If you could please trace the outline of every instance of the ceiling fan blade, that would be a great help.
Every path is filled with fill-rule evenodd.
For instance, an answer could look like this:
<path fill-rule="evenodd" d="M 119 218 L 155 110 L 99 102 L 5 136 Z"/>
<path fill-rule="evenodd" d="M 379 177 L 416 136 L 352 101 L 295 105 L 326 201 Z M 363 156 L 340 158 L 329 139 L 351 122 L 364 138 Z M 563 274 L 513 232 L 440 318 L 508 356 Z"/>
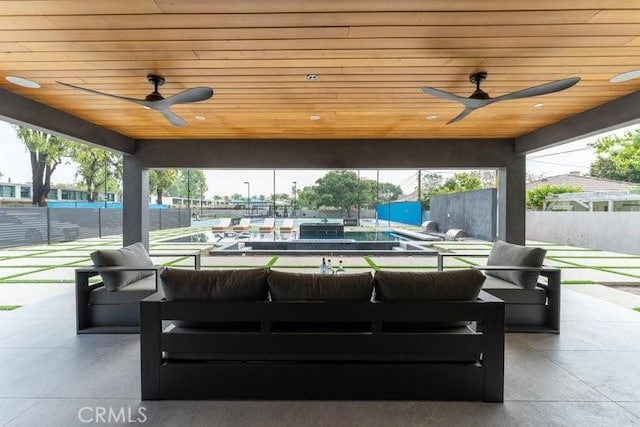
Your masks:
<path fill-rule="evenodd" d="M 556 92 L 564 90 L 576 84 L 580 81 L 580 77 L 573 77 L 571 78 L 563 79 L 514 92 L 496 97 L 491 100 L 494 102 L 515 99 L 537 96 Z"/>
<path fill-rule="evenodd" d="M 479 107 L 474 108 L 470 107 L 467 106 L 460 114 L 447 122 L 447 124 L 453 123 L 461 120 L 467 116 Z"/>
<path fill-rule="evenodd" d="M 473 108 L 475 109 L 490 103 L 494 101 L 490 99 L 478 99 L 463 97 L 449 92 L 434 88 L 430 87 L 421 87 L 422 91 L 427 94 L 441 98 L 458 102 L 462 104 L 466 107 Z"/>
<path fill-rule="evenodd" d="M 196 102 L 203 101 L 209 99 L 213 96 L 213 90 L 208 87 L 196 87 L 185 90 L 158 102 L 160 108 L 167 108 L 175 104 Z"/>
<path fill-rule="evenodd" d="M 169 110 L 167 109 L 163 109 L 165 110 L 157 110 L 173 125 L 179 127 L 186 125 L 187 122 L 183 119 Z"/>
<path fill-rule="evenodd" d="M 459 102 L 464 104 L 469 98 L 464 97 L 442 90 L 430 87 L 423 86 L 421 89 L 424 93 L 441 98 L 454 101 Z"/>
<path fill-rule="evenodd" d="M 114 95 L 97 91 L 90 89 L 77 86 L 65 83 L 59 81 L 55 81 L 62 85 L 76 89 L 95 94 L 109 97 L 122 100 L 128 101 L 140 105 L 144 107 L 153 108 L 153 102 L 149 102 L 149 101 L 126 97 Z"/>

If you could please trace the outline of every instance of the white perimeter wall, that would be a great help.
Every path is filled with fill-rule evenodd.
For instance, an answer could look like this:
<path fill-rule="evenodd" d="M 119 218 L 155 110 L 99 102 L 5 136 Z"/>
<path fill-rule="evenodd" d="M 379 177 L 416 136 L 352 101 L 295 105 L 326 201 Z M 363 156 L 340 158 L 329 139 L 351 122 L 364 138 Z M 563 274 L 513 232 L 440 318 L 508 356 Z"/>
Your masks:
<path fill-rule="evenodd" d="M 631 254 L 640 254 L 640 212 L 559 212 L 527 211 L 526 216 L 526 239 L 569 245 L 586 248 L 598 249 Z"/>

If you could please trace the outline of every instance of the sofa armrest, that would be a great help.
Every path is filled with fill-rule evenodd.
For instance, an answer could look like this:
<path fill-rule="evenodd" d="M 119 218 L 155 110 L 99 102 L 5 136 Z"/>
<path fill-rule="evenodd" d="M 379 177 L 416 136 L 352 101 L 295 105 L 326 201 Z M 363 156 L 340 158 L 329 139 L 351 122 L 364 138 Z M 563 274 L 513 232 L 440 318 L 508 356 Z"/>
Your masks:
<path fill-rule="evenodd" d="M 548 316 L 549 332 L 559 333 L 560 325 L 561 286 L 561 269 L 547 266 L 535 267 L 526 267 L 504 266 L 493 265 L 489 266 L 478 266 L 473 268 L 479 270 L 490 271 L 510 270 L 539 272 L 539 274 L 547 279 L 547 284 L 538 282 L 537 286 L 543 288 L 547 294 Z"/>
<path fill-rule="evenodd" d="M 157 292 L 159 281 L 159 273 L 166 267 L 160 266 L 146 266 L 142 267 L 126 266 L 108 266 L 104 267 L 88 267 L 76 269 L 76 290 L 79 291 L 79 286 L 84 288 L 87 287 L 89 277 L 95 276 L 97 274 L 105 272 L 143 271 L 153 271 L 155 278 L 155 288 Z M 87 288 L 87 293 L 94 288 L 103 285 L 101 283 Z M 82 284 L 78 283 L 82 281 Z M 84 284 L 86 280 L 86 285 Z"/>

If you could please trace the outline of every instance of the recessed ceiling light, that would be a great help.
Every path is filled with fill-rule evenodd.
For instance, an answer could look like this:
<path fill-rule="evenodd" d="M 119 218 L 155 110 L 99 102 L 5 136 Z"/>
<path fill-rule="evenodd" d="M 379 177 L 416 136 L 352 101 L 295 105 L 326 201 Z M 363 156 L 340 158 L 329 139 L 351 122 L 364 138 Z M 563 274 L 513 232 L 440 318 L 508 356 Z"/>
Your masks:
<path fill-rule="evenodd" d="M 640 77 L 640 70 L 633 70 L 620 74 L 619 74 L 611 78 L 609 81 L 613 83 L 625 82 L 626 81 Z"/>
<path fill-rule="evenodd" d="M 195 119 L 201 121 L 207 120 L 206 119 L 206 117 L 201 115 L 198 115 L 194 116 Z"/>
<path fill-rule="evenodd" d="M 14 84 L 22 87 L 31 88 L 41 88 L 40 84 L 36 82 L 22 77 L 10 75 L 9 75 L 5 77 L 6 80 Z"/>
<path fill-rule="evenodd" d="M 540 108 L 544 106 L 544 103 L 536 103 L 538 104 L 534 104 L 534 108 Z"/>
<path fill-rule="evenodd" d="M 313 121 L 317 121 L 321 119 L 322 118 L 318 115 L 314 114 L 310 116 L 309 119 Z"/>
<path fill-rule="evenodd" d="M 317 74 L 307 74 L 306 77 L 307 80 L 310 81 L 317 81 L 319 79 L 319 75 Z"/>
<path fill-rule="evenodd" d="M 426 115 L 426 120 L 427 120 L 431 121 L 436 119 L 439 117 L 436 115 L 428 115 L 427 117 Z"/>

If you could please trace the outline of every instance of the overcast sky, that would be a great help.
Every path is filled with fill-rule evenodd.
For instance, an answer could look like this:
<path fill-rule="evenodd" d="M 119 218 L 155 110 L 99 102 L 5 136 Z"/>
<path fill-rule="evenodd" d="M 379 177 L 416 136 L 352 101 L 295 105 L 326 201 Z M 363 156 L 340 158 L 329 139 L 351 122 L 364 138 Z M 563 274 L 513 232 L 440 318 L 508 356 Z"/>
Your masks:
<path fill-rule="evenodd" d="M 538 175 L 551 176 L 576 171 L 587 173 L 591 162 L 595 157 L 592 149 L 588 146 L 589 142 L 594 141 L 597 137 L 566 144 L 532 154 L 527 157 L 527 171 Z M 247 185 L 243 182 L 249 182 L 252 195 L 270 195 L 273 190 L 273 170 L 205 170 L 209 190 L 205 196 L 209 197 L 214 193 L 220 195 L 230 195 L 234 193 L 247 194 Z M 10 177 L 12 183 L 26 183 L 31 181 L 31 172 L 28 154 L 22 143 L 16 136 L 10 124 L 0 121 L 0 172 L 2 176 L 1 181 L 6 183 Z M 327 170 L 276 170 L 275 188 L 277 193 L 290 193 L 295 180 L 298 189 L 314 184 L 317 179 L 325 174 Z M 380 181 L 400 185 L 405 193 L 410 193 L 415 189 L 417 181 L 417 170 L 380 170 Z M 58 167 L 52 177 L 53 184 L 70 183 L 75 182 L 75 168 L 73 164 L 65 164 Z M 360 170 L 361 177 L 376 179 L 376 170 Z M 634 125 L 628 129 L 638 129 L 640 125 Z M 614 132 L 622 133 L 624 129 Z"/>

